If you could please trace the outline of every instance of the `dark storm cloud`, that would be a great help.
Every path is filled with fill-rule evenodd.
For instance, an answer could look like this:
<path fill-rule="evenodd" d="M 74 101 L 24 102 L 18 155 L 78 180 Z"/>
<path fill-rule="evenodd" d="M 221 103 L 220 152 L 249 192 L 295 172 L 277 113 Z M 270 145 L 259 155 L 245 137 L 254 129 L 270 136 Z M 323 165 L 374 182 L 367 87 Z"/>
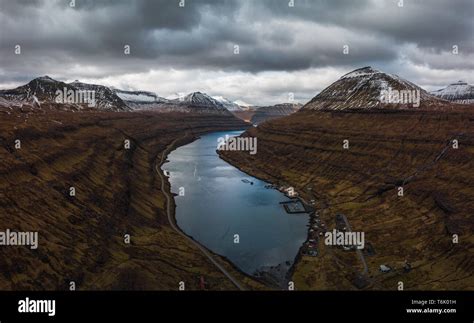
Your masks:
<path fill-rule="evenodd" d="M 0 0 L 0 78 L 10 81 L 41 74 L 52 74 L 67 77 L 100 77 L 142 72 L 169 67 L 184 69 L 204 68 L 209 70 L 240 71 L 255 73 L 266 71 L 296 71 L 310 68 L 373 65 L 388 66 L 401 57 L 413 62 L 442 69 L 445 56 L 433 55 L 451 51 L 452 45 L 458 45 L 463 54 L 473 54 L 473 17 L 474 2 L 470 0 L 405 0 L 403 8 L 398 7 L 399 0 L 295 0 L 294 8 L 288 6 L 289 0 L 226 0 L 186 0 L 184 9 L 178 6 L 179 0 L 148 1 L 144 0 L 76 0 L 76 8 L 69 7 L 71 0 L 36 1 L 32 0 Z M 457 69 L 470 68 L 469 59 L 458 58 L 444 67 Z M 16 44 L 22 45 L 22 55 L 14 55 L 13 49 Z M 131 46 L 131 56 L 124 56 L 123 49 L 126 44 Z M 349 45 L 350 55 L 342 55 L 343 45 Z M 234 56 L 234 45 L 238 45 L 240 53 Z"/>
<path fill-rule="evenodd" d="M 402 8 L 398 6 L 399 0 L 360 0 L 356 1 L 344 0 L 323 0 L 319 1 L 305 0 L 296 0 L 295 7 L 289 10 L 286 1 L 260 0 L 255 3 L 267 9 L 269 14 L 281 17 L 288 17 L 321 23 L 342 26 L 350 30 L 356 30 L 362 33 L 370 33 L 388 36 L 400 42 L 414 42 L 421 47 L 444 48 L 449 47 L 454 44 L 467 45 L 472 49 L 474 26 L 474 2 L 470 0 L 404 0 Z"/>

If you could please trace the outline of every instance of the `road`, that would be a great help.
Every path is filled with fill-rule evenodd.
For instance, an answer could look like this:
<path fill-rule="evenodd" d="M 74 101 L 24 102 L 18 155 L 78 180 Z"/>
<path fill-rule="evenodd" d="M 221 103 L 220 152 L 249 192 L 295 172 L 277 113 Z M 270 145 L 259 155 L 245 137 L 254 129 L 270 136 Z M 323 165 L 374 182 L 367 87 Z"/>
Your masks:
<path fill-rule="evenodd" d="M 368 267 L 364 256 L 361 250 L 356 248 L 356 252 L 358 253 L 360 259 L 363 264 L 364 268 L 364 270 L 363 274 L 366 275 L 368 274 Z M 344 214 L 341 214 L 348 230 L 346 231 L 352 231 L 352 229 L 349 223 L 349 222 Z"/>
<path fill-rule="evenodd" d="M 160 162 L 155 165 L 155 170 L 159 176 L 161 180 L 161 190 L 166 198 L 166 208 L 168 221 L 173 230 L 186 239 L 198 248 L 219 270 L 240 290 L 246 290 L 224 267 L 216 261 L 210 252 L 196 241 L 191 238 L 184 233 L 176 226 L 171 210 L 171 201 L 172 197 L 165 189 L 165 181 L 164 176 L 160 168 L 169 152 L 169 150 L 173 148 L 175 143 L 182 138 L 177 138 L 163 151 Z"/>

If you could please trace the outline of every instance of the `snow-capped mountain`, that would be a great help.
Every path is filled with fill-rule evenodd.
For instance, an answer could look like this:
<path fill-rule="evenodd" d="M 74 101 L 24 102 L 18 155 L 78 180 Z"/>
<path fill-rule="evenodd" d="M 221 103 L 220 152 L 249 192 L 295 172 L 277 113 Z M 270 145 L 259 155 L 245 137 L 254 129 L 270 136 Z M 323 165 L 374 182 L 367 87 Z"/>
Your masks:
<path fill-rule="evenodd" d="M 259 124 L 265 121 L 289 115 L 298 111 L 303 105 L 299 103 L 282 103 L 284 104 L 279 104 L 272 106 L 260 107 L 256 109 L 255 113 L 251 119 L 252 124 Z"/>
<path fill-rule="evenodd" d="M 395 75 L 382 72 L 371 67 L 364 67 L 353 71 L 344 75 L 338 80 L 323 90 L 302 108 L 302 110 L 335 110 L 358 109 L 376 109 L 380 108 L 397 109 L 412 109 L 432 107 L 439 105 L 444 105 L 446 102 L 435 97 L 416 85 Z"/>
<path fill-rule="evenodd" d="M 238 105 L 239 105 L 241 109 L 245 111 L 254 110 L 255 108 L 255 106 L 253 105 L 248 103 L 241 100 L 237 100 L 233 102 Z"/>
<path fill-rule="evenodd" d="M 130 109 L 122 99 L 111 89 L 105 86 L 93 84 L 84 83 L 77 81 L 73 82 L 69 84 L 78 90 L 87 91 L 93 91 L 95 96 L 95 108 L 100 110 L 109 111 L 129 111 Z"/>
<path fill-rule="evenodd" d="M 462 81 L 458 81 L 449 85 L 445 88 L 435 91 L 431 92 L 431 94 L 443 99 L 453 102 L 457 103 L 466 104 L 474 103 L 474 86 Z"/>
<path fill-rule="evenodd" d="M 228 110 L 232 112 L 238 111 L 242 111 L 243 109 L 235 102 L 233 102 L 221 96 L 213 96 L 212 98 L 220 103 Z"/>
<path fill-rule="evenodd" d="M 128 111 L 130 110 L 122 100 L 111 90 L 105 86 L 89 84 L 78 82 L 67 83 L 55 80 L 48 76 L 42 76 L 34 79 L 27 84 L 13 89 L 0 91 L 0 96 L 3 106 L 16 107 L 28 106 L 32 108 L 39 108 L 46 107 L 55 109 L 76 111 L 86 109 L 94 109 L 106 111 Z M 94 91 L 89 93 L 85 91 Z"/>
<path fill-rule="evenodd" d="M 128 106 L 135 110 L 150 110 L 163 113 L 170 112 L 200 113 L 209 114 L 218 114 L 231 115 L 231 114 L 222 103 L 206 94 L 199 92 L 194 92 L 185 96 L 171 97 L 166 99 L 158 96 L 154 93 L 141 91 L 127 91 L 115 90 L 124 99 Z"/>
<path fill-rule="evenodd" d="M 68 83 L 55 80 L 48 76 L 44 76 L 32 80 L 27 84 L 11 90 L 0 90 L 0 107 L 11 109 L 24 106 L 30 109 L 41 108 L 69 111 L 91 110 L 112 111 L 150 110 L 158 112 L 184 112 L 231 115 L 230 111 L 241 111 L 238 105 L 222 97 L 214 98 L 204 93 L 196 92 L 171 100 L 159 96 L 155 93 L 146 91 L 128 91 L 106 87 L 101 85 L 84 83 L 79 81 Z"/>
<path fill-rule="evenodd" d="M 129 107 L 134 110 L 152 110 L 160 108 L 160 104 L 169 102 L 168 100 L 159 96 L 155 92 L 141 91 L 129 91 L 114 89 L 114 91 L 127 105 Z"/>
<path fill-rule="evenodd" d="M 205 93 L 198 92 L 194 92 L 178 99 L 173 100 L 169 100 L 167 103 L 163 103 L 160 107 L 166 109 L 163 111 L 168 111 L 191 112 L 196 113 L 219 114 L 225 114 L 230 115 L 231 113 L 226 109 L 224 105 Z"/>
<path fill-rule="evenodd" d="M 163 102 L 167 102 L 168 100 L 159 96 L 155 93 L 154 92 L 142 91 L 128 91 L 116 89 L 114 89 L 114 91 L 122 100 L 127 101 L 140 103 L 144 103 L 148 102 L 150 103 Z"/>
<path fill-rule="evenodd" d="M 213 107 L 217 109 L 225 109 L 224 105 L 210 96 L 204 93 L 198 92 L 194 92 L 185 96 L 182 100 L 178 100 L 178 102 L 191 105 L 200 106 Z"/>
<path fill-rule="evenodd" d="M 6 100 L 27 103 L 32 103 L 35 97 L 39 101 L 49 101 L 54 102 L 56 97 L 56 91 L 59 90 L 63 91 L 64 89 L 69 90 L 74 90 L 74 87 L 66 83 L 54 80 L 48 76 L 42 76 L 34 79 L 28 83 L 22 86 L 18 87 L 14 89 L 2 90 L 0 92 L 0 96 Z"/>
<path fill-rule="evenodd" d="M 212 113 L 230 113 L 223 104 L 204 93 L 198 92 L 194 92 L 189 94 L 182 98 L 175 100 L 169 102 L 176 105 L 182 109 L 184 106 L 187 111 L 188 110 L 195 112 Z"/>

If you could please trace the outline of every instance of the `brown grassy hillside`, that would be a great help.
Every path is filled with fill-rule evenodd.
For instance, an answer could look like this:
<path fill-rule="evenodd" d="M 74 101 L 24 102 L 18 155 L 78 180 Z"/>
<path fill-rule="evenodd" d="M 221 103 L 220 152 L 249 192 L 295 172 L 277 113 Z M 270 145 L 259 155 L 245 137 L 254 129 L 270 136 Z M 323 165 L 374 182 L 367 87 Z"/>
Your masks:
<path fill-rule="evenodd" d="M 373 245 L 375 255 L 365 256 L 369 271 L 364 288 L 396 290 L 401 280 L 405 289 L 432 289 L 436 290 L 455 289 L 474 289 L 474 147 L 474 112 L 468 109 L 454 110 L 447 112 L 380 111 L 364 112 L 328 112 L 302 111 L 287 117 L 271 121 L 250 129 L 244 135 L 258 137 L 258 152 L 255 156 L 244 152 L 221 152 L 221 156 L 248 173 L 278 184 L 293 186 L 298 193 L 307 200 L 315 199 L 318 212 L 330 231 L 335 227 L 335 215 L 339 213 L 346 215 L 354 231 L 365 231 L 365 240 Z M 358 275 L 363 271 L 362 262 L 356 252 L 326 246 L 321 238 L 318 257 L 301 256 L 294 269 L 293 279 L 298 289 L 355 289 Z M 378 268 L 383 263 L 393 268 L 391 273 L 381 273 Z M 404 272 L 402 268 L 406 260 L 412 265 L 412 271 Z M 404 187 L 404 197 L 397 195 L 399 185 Z M 453 234 L 459 234 L 459 244 L 452 243 Z M 459 149 L 453 149 L 452 142 L 456 138 L 459 142 Z M 349 149 L 343 149 L 343 140 L 349 140 Z"/>
<path fill-rule="evenodd" d="M 184 280 L 187 289 L 198 289 L 201 275 L 205 278 L 208 289 L 235 289 L 234 285 L 219 271 L 191 244 L 171 229 L 164 211 L 165 199 L 160 189 L 160 179 L 154 171 L 157 158 L 165 148 L 177 138 L 181 138 L 177 144 L 186 142 L 205 132 L 228 129 L 242 129 L 246 125 L 232 117 L 183 114 L 123 113 L 83 113 L 61 112 L 18 113 L 14 110 L 10 114 L 2 113 L 0 120 L 0 230 L 39 231 L 39 249 L 31 250 L 27 247 L 0 246 L 0 290 L 68 290 L 70 281 L 75 281 L 79 290 L 102 289 L 178 289 L 178 283 Z M 255 288 L 261 286 L 238 272 L 226 260 L 215 257 L 241 282 Z M 131 234 L 131 245 L 124 244 L 124 234 Z M 15 139 L 21 139 L 22 148 L 18 150 L 14 149 Z M 124 149 L 124 139 L 131 139 L 131 149 Z M 76 197 L 70 197 L 68 193 L 71 186 L 76 188 Z"/>

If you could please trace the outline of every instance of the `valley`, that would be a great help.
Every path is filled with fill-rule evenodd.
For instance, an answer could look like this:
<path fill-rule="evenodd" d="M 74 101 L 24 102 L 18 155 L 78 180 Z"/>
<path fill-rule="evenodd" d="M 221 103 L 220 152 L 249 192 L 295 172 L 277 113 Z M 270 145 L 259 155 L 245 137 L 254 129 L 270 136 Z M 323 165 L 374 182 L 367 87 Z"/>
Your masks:
<path fill-rule="evenodd" d="M 474 282 L 474 95 L 473 0 L 322 1 L 176 0 L 90 1 L 0 0 L 0 322 L 45 321 L 142 321 L 178 316 L 188 322 L 200 316 L 221 321 L 230 317 L 245 322 L 259 314 L 272 322 L 291 312 L 291 320 L 330 318 L 340 321 L 472 321 Z"/>
<path fill-rule="evenodd" d="M 26 113 L 19 111 L 1 113 L 0 126 L 0 166 L 1 186 L 0 226 L 11 230 L 39 232 L 38 248 L 33 250 L 25 246 L 11 246 L 2 248 L 0 283 L 0 290 L 68 290 L 72 281 L 78 290 L 178 290 L 182 281 L 186 290 L 202 289 L 233 290 L 237 287 L 192 243 L 173 230 L 166 214 L 166 200 L 161 187 L 161 181 L 154 167 L 163 151 L 190 141 L 207 132 L 228 129 L 241 129 L 247 125 L 237 119 L 218 115 L 211 117 L 207 115 L 170 113 L 164 118 L 162 114 L 152 113 L 86 112 L 76 113 L 50 110 Z M 264 286 L 241 273 L 225 259 L 214 254 L 211 256 L 247 289 L 258 289 Z M 131 140 L 130 150 L 124 148 L 124 140 Z M 14 149 L 17 138 L 21 143 L 21 149 Z M 70 195 L 70 187 L 75 188 L 75 196 Z M 126 243 L 125 235 L 129 235 L 130 243 Z M 170 190 L 167 182 L 164 190 Z"/>
<path fill-rule="evenodd" d="M 408 289 L 473 289 L 472 274 L 474 193 L 468 184 L 473 182 L 474 114 L 472 105 L 453 103 L 430 94 L 409 81 L 366 66 L 346 74 L 318 94 L 304 106 L 288 104 L 246 109 L 224 98 L 195 91 L 180 99 L 164 99 L 151 92 L 114 90 L 104 86 L 77 82 L 65 83 L 43 76 L 15 89 L 0 91 L 1 197 L 0 227 L 14 231 L 38 233 L 38 248 L 32 249 L 9 246 L 0 261 L 5 270 L 0 277 L 0 290 L 67 290 L 72 283 L 79 289 L 118 290 L 203 290 L 251 290 L 283 288 L 291 281 L 297 290 Z M 97 104 L 92 106 L 79 102 L 57 103 L 54 99 L 58 90 L 93 91 Z M 327 245 L 324 240 L 325 233 L 342 231 L 357 238 L 357 249 L 338 243 Z M 275 187 L 287 195 L 294 191 L 304 206 L 281 205 L 283 195 Z M 416 101 L 393 102 L 391 95 L 404 91 L 416 94 Z M 227 236 L 232 230 L 247 238 L 239 250 Z M 310 210 L 310 218 L 290 219 L 286 213 L 306 213 Z M 230 137 L 220 131 L 248 129 L 238 137 Z M 186 186 L 188 191 L 186 200 L 177 193 Z M 215 196 L 216 187 L 227 194 Z M 381 93 L 388 93 L 388 100 L 380 100 Z M 200 193 L 192 192 L 197 187 L 207 188 Z M 242 116 L 256 125 L 241 120 Z"/>

